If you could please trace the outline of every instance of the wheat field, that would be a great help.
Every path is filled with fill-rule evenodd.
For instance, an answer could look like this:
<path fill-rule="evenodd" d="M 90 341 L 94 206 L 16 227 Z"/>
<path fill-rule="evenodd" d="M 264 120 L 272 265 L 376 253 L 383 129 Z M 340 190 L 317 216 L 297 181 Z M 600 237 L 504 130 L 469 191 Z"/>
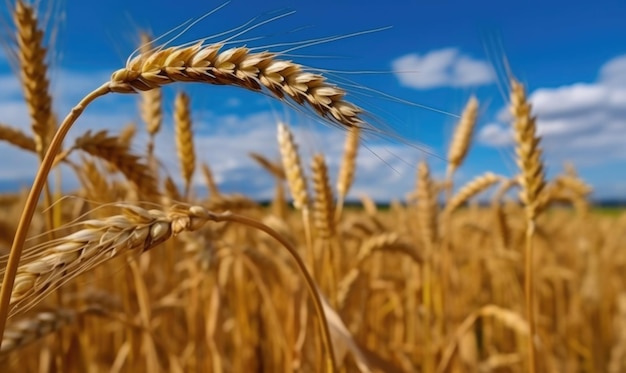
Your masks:
<path fill-rule="evenodd" d="M 200 43 L 161 48 L 143 33 L 141 49 L 105 83 L 83 99 L 62 121 L 54 112 L 41 22 L 31 4 L 17 0 L 13 11 L 18 69 L 33 129 L 29 134 L 0 119 L 0 140 L 28 152 L 41 161 L 31 190 L 1 194 L 0 237 L 0 372 L 14 372 L 621 372 L 626 371 L 626 253 L 621 246 L 626 238 L 626 215 L 599 214 L 588 198 L 593 188 L 580 178 L 572 164 L 556 177 L 546 177 L 540 137 L 524 86 L 513 78 L 508 82 L 517 171 L 509 176 L 486 171 L 463 186 L 452 183 L 471 148 L 480 102 L 470 96 L 451 137 L 444 179 L 433 178 L 428 161 L 416 162 L 415 188 L 383 207 L 364 195 L 357 205 L 345 203 L 360 165 L 356 161 L 365 133 L 374 130 L 365 118 L 366 110 L 350 102 L 348 92 L 319 73 L 270 51 L 253 51 L 241 46 Z M 195 147 L 191 95 L 185 92 L 186 82 L 233 86 L 264 94 L 303 108 L 345 134 L 344 154 L 338 174 L 331 175 L 324 153 L 304 158 L 289 123 L 276 123 L 276 147 L 282 159 L 256 153 L 246 154 L 275 179 L 275 195 L 269 206 L 244 195 L 224 193 Z M 85 108 L 100 96 L 132 93 L 139 102 L 140 126 L 130 125 L 120 132 L 85 130 L 70 144 L 62 141 Z M 162 128 L 165 104 L 174 106 L 175 142 L 180 177 L 163 172 L 154 138 Z M 50 175 L 63 164 L 74 172 L 80 187 L 68 192 L 57 187 Z M 181 88 L 174 101 L 166 104 L 159 88 L 176 82 Z M 197 174 L 204 178 L 208 197 L 198 197 L 192 181 Z M 135 146 L 137 132 L 148 134 L 147 148 Z"/>

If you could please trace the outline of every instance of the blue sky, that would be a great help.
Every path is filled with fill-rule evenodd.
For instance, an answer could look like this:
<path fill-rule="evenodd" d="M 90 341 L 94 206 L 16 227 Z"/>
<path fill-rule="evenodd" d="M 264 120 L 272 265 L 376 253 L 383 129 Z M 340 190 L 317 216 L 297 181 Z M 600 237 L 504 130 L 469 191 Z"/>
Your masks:
<path fill-rule="evenodd" d="M 505 55 L 514 74 L 526 85 L 535 108 L 550 176 L 560 172 L 565 161 L 573 161 L 582 177 L 595 187 L 594 198 L 622 198 L 626 196 L 626 178 L 622 171 L 626 162 L 626 27 L 626 1 L 529 1 L 512 6 L 499 1 L 395 1 L 375 2 L 318 0 L 313 2 L 268 0 L 261 2 L 236 0 L 204 19 L 173 43 L 181 43 L 228 31 L 259 15 L 253 25 L 283 13 L 296 12 L 239 36 L 250 46 L 274 45 L 271 50 L 280 51 L 288 48 L 286 43 L 354 33 L 390 26 L 385 30 L 306 47 L 293 52 L 295 62 L 329 71 L 329 78 L 340 84 L 347 84 L 349 96 L 371 113 L 375 124 L 399 135 L 404 141 L 367 137 L 368 150 L 361 151 L 353 197 L 364 192 L 379 200 L 402 199 L 414 186 L 416 162 L 426 158 L 437 176 L 443 175 L 448 142 L 459 114 L 470 95 L 476 94 L 482 106 L 474 145 L 456 180 L 459 184 L 487 170 L 509 176 L 516 173 L 503 89 L 504 75 L 493 72 L 502 67 Z M 172 98 L 177 89 L 191 92 L 199 158 L 212 166 L 223 189 L 264 198 L 272 195 L 273 181 L 246 154 L 252 150 L 276 159 L 275 122 L 281 120 L 293 123 L 306 163 L 316 151 L 325 153 L 333 171 L 337 169 L 345 134 L 264 96 L 228 87 L 177 85 L 166 88 L 166 125 L 157 141 L 163 159 L 175 159 L 171 125 Z M 61 117 L 86 93 L 101 84 L 115 70 L 122 66 L 137 44 L 140 30 L 149 30 L 158 36 L 190 19 L 197 19 L 223 3 L 214 1 L 183 2 L 159 1 L 82 1 L 53 2 L 51 27 L 58 29 L 50 61 L 56 111 Z M 87 129 L 109 128 L 114 133 L 132 120 L 140 124 L 136 95 L 110 95 L 91 105 L 69 135 L 75 138 Z M 10 67 L 10 55 L 0 55 L 0 122 L 28 130 L 29 123 L 18 83 Z M 0 155 L 13 161 L 0 167 L 0 189 L 27 187 L 37 163 L 33 156 L 0 143 Z M 171 175 L 178 175 L 176 162 L 166 161 L 164 166 Z M 136 151 L 144 150 L 145 135 L 140 133 Z M 377 90 L 398 99 L 388 100 L 367 90 Z M 10 26 L 8 9 L 3 10 L 3 25 Z M 7 41 L 9 27 L 3 27 L 2 37 Z M 48 12 L 48 4 L 40 5 L 42 15 Z"/>

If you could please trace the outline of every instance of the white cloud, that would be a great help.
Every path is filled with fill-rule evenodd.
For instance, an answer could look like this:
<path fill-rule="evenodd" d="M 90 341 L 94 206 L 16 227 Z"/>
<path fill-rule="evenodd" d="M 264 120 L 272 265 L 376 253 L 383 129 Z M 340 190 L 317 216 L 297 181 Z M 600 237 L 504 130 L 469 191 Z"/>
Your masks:
<path fill-rule="evenodd" d="M 585 165 L 596 164 L 613 160 L 626 159 L 626 148 L 623 143 L 626 138 L 626 55 L 611 59 L 601 67 L 598 80 L 592 83 L 576 83 L 555 88 L 539 88 L 529 95 L 529 99 L 533 106 L 533 112 L 537 117 L 538 134 L 542 136 L 542 143 L 550 161 L 559 163 L 566 159 Z M 493 123 L 483 126 L 477 138 L 483 143 L 491 146 L 511 145 L 513 141 L 509 123 L 505 123 L 505 109 L 501 109 L 498 119 L 499 123 Z"/>
<path fill-rule="evenodd" d="M 505 128 L 498 123 L 488 123 L 482 127 L 478 135 L 478 141 L 487 144 L 494 146 L 503 146 L 508 145 L 512 143 L 512 132 L 510 128 Z"/>
<path fill-rule="evenodd" d="M 478 60 L 463 54 L 456 48 L 444 48 L 446 49 L 435 50 L 422 55 L 415 53 L 406 55 L 398 58 L 392 62 L 393 71 L 403 85 L 418 89 L 428 89 L 442 87 L 464 87 L 484 85 L 494 82 L 495 76 L 491 67 L 486 61 Z"/>

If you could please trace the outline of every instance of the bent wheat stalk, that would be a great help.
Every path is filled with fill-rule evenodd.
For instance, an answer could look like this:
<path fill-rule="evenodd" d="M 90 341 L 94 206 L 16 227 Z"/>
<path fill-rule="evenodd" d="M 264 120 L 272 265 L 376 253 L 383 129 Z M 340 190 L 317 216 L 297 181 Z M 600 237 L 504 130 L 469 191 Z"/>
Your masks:
<path fill-rule="evenodd" d="M 149 50 L 129 60 L 126 67 L 113 73 L 110 80 L 83 98 L 72 110 L 58 128 L 43 158 L 28 197 L 14 238 L 0 292 L 0 337 L 4 332 L 15 274 L 17 270 L 28 228 L 33 217 L 36 205 L 54 160 L 68 131 L 87 106 L 95 99 L 111 92 L 124 93 L 134 93 L 155 89 L 174 82 L 202 82 L 218 85 L 234 85 L 258 92 L 265 88 L 281 101 L 287 98 L 302 106 L 307 105 L 323 118 L 341 126 L 348 127 L 363 125 L 360 108 L 344 99 L 346 92 L 340 88 L 327 82 L 326 78 L 321 75 L 307 72 L 303 66 L 286 60 L 279 59 L 277 54 L 269 52 L 252 53 L 246 48 L 233 48 L 220 52 L 222 44 L 206 45 L 199 43 L 191 46 Z"/>
<path fill-rule="evenodd" d="M 284 246 L 294 259 L 304 278 L 321 322 L 322 338 L 328 355 L 327 364 L 329 371 L 334 372 L 336 366 L 331 337 L 322 302 L 313 279 L 293 246 L 280 235 L 267 226 L 253 219 L 229 213 L 215 214 L 200 206 L 174 206 L 169 211 L 147 210 L 131 204 L 119 204 L 123 213 L 100 220 L 95 219 L 82 222 L 83 229 L 58 239 L 43 244 L 44 249 L 40 255 L 19 266 L 15 279 L 15 285 L 10 300 L 12 316 L 34 305 L 44 297 L 68 281 L 115 257 L 129 253 L 142 253 L 185 231 L 196 231 L 210 221 L 219 222 L 227 221 L 243 224 L 265 232 Z"/>

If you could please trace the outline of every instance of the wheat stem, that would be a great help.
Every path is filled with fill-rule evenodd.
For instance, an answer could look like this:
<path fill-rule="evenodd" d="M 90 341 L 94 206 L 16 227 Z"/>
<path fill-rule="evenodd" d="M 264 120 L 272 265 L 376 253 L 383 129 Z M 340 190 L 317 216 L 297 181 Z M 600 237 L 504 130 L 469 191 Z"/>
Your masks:
<path fill-rule="evenodd" d="M 56 155 L 57 154 L 68 131 L 87 106 L 97 98 L 110 92 L 109 83 L 105 83 L 82 99 L 71 111 L 60 126 L 49 145 L 29 192 L 22 214 L 20 218 L 11 248 L 0 292 L 0 336 L 3 335 L 9 312 L 9 304 L 17 270 L 23 249 L 24 242 L 37 205 L 37 202 L 45 184 Z M 2 342 L 0 338 L 0 348 Z"/>

